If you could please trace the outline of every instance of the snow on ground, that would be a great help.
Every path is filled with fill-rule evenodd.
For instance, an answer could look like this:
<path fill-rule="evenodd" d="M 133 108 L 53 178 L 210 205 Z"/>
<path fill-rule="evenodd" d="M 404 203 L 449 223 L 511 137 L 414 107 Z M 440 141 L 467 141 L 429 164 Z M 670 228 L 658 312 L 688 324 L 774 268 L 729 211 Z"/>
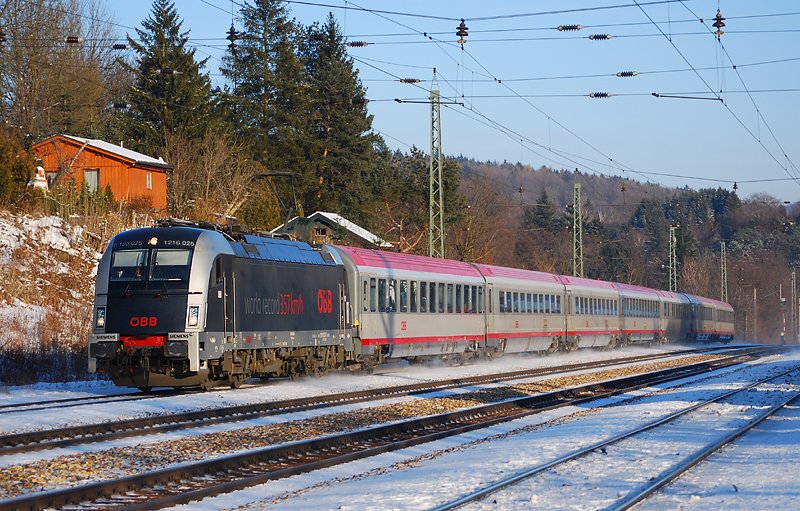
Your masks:
<path fill-rule="evenodd" d="M 751 432 L 686 474 L 648 501 L 636 508 L 643 511 L 684 508 L 696 510 L 724 510 L 735 511 L 797 509 L 800 496 L 800 405 L 788 407 L 767 420 Z"/>
<path fill-rule="evenodd" d="M 671 345 L 648 348 L 632 347 L 611 351 L 582 350 L 578 352 L 545 356 L 508 356 L 471 365 L 452 367 L 439 364 L 415 366 L 409 366 L 403 363 L 382 368 L 371 375 L 333 374 L 318 378 L 303 378 L 293 381 L 283 379 L 233 390 L 223 389 L 213 391 L 123 402 L 118 405 L 106 403 L 86 404 L 81 406 L 47 410 L 18 411 L 0 410 L 0 433 L 18 432 L 70 425 L 125 419 L 160 414 L 273 401 L 417 383 L 445 379 L 554 366 L 656 353 L 665 353 L 687 348 L 686 346 Z M 0 406 L 48 400 L 125 393 L 131 390 L 117 387 L 109 382 L 92 381 L 60 384 L 39 384 L 31 386 L 9 387 L 0 393 Z"/>
<path fill-rule="evenodd" d="M 427 509 L 454 499 L 468 492 L 597 441 L 634 428 L 692 404 L 703 398 L 723 393 L 758 378 L 800 365 L 800 353 L 750 363 L 746 370 L 727 370 L 720 378 L 694 378 L 695 383 L 681 387 L 679 381 L 657 387 L 670 390 L 648 396 L 646 390 L 637 391 L 638 400 L 588 413 L 587 409 L 602 403 L 569 407 L 538 414 L 478 431 L 274 482 L 175 508 L 179 510 L 207 510 L 245 506 L 249 509 L 337 509 L 342 510 Z M 665 491 L 662 500 L 653 502 L 648 509 L 678 508 L 719 509 L 731 502 L 743 509 L 793 509 L 800 491 L 800 480 L 793 469 L 800 459 L 800 412 L 793 408 L 733 445 L 711 462 L 702 463 L 692 474 Z M 555 509 L 595 509 L 592 481 L 599 480 L 597 473 L 584 473 L 580 488 L 558 478 L 556 473 L 547 486 L 532 491 L 531 482 L 507 491 L 501 505 L 494 496 L 470 509 L 529 509 L 543 506 Z M 613 475 L 619 481 L 636 478 L 643 468 L 635 462 L 615 468 Z M 718 426 L 712 413 L 697 418 L 709 430 Z M 666 457 L 676 448 L 666 443 L 658 447 Z M 568 505 L 558 500 L 561 493 L 574 497 Z M 603 400 L 607 403 L 621 402 L 623 397 Z M 755 402 L 741 408 L 747 411 L 759 403 Z M 704 429 L 701 423 L 694 423 L 695 428 Z M 764 471 L 750 470 L 750 464 Z"/>
<path fill-rule="evenodd" d="M 78 226 L 69 226 L 58 216 L 48 216 L 36 218 L 28 216 L 15 216 L 5 211 L 0 211 L 0 265 L 10 263 L 13 251 L 24 244 L 34 241 L 71 255 L 80 255 L 81 251 L 75 247 L 83 246 L 83 228 Z M 51 268 L 55 272 L 61 272 L 66 271 L 67 266 L 63 264 Z"/>
<path fill-rule="evenodd" d="M 36 410 L 17 412 L 0 409 L 0 427 L 16 427 L 15 431 L 47 428 L 62 424 L 67 416 L 73 419 L 67 422 L 100 422 L 110 411 L 118 413 L 124 408 L 124 413 L 130 413 L 135 409 L 140 411 L 139 415 L 163 413 L 196 408 L 199 404 L 216 407 L 224 397 L 232 394 L 237 398 L 249 389 L 251 396 L 262 396 L 261 402 L 285 398 L 285 393 L 269 385 L 257 388 L 157 398 L 116 404 L 100 403 L 61 410 Z M 0 457 L 0 467 L 75 454 L 101 451 L 106 449 L 164 442 L 186 437 L 304 419 L 326 414 L 347 412 L 376 406 L 376 401 L 355 403 L 313 410 L 294 412 L 208 426 L 200 426 L 184 430 L 46 450 Z M 425 381 L 462 376 L 473 373 L 482 374 L 500 371 L 497 363 L 456 368 L 448 367 L 396 367 L 388 370 L 386 375 L 361 376 L 357 375 L 330 377 L 335 385 L 325 385 L 326 392 L 343 392 L 365 379 L 370 382 L 366 387 L 372 388 L 389 385 L 400 385 L 410 380 Z M 482 389 L 501 387 L 514 383 L 510 381 L 462 387 L 409 396 L 393 397 L 379 401 L 384 405 L 443 396 L 451 396 Z M 328 383 L 329 377 L 284 383 L 302 396 L 324 394 L 319 384 Z M 517 371 L 521 365 L 533 365 L 537 362 L 556 361 L 550 358 L 544 360 L 527 357 L 514 361 L 509 360 L 499 367 Z M 53 399 L 53 389 L 59 387 L 52 384 L 39 384 L 25 392 L 20 389 L 13 394 L 41 395 L 36 389 L 48 389 L 46 395 Z M 115 387 L 95 385 L 88 387 L 98 389 L 95 395 L 113 395 Z M 551 375 L 525 379 L 526 383 L 550 378 Z M 568 356 L 560 363 L 575 363 L 574 357 Z M 74 391 L 75 396 L 89 395 L 93 393 Z M 608 357 L 617 353 L 594 352 Z M 580 374 L 589 371 L 585 370 L 568 374 Z M 387 384 L 386 377 L 396 381 Z M 594 356 L 585 352 L 586 357 Z"/>

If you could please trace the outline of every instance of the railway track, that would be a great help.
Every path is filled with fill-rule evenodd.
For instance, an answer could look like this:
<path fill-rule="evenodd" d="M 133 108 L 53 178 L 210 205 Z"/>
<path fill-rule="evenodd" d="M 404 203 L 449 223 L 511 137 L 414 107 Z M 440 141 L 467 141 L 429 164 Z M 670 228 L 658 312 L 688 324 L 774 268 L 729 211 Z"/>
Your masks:
<path fill-rule="evenodd" d="M 518 472 L 509 477 L 474 491 L 448 503 L 435 507 L 430 511 L 449 511 L 477 501 L 577 459 L 598 452 L 607 453 L 610 446 L 635 437 L 640 434 L 671 423 L 691 413 L 714 404 L 729 400 L 733 397 L 752 390 L 769 382 L 794 374 L 800 374 L 800 368 L 796 367 L 778 374 L 771 376 L 687 407 L 638 427 L 576 450 L 552 461 Z M 785 407 L 800 401 L 800 393 L 792 393 L 788 397 L 784 397 L 764 411 L 728 433 L 714 440 L 670 467 L 656 476 L 652 477 L 642 485 L 635 488 L 604 509 L 621 511 L 629 509 L 656 492 L 690 469 Z"/>
<path fill-rule="evenodd" d="M 155 389 L 145 393 L 141 391 L 112 395 L 99 395 L 47 400 L 7 404 L 0 405 L 0 415 L 6 414 L 83 406 L 87 404 L 100 404 L 142 400 L 192 393 L 205 392 L 199 389 L 168 389 Z M 720 351 L 724 351 L 731 348 L 712 347 L 712 348 L 691 349 L 651 355 L 658 358 L 674 355 Z M 214 392 L 225 392 L 227 389 L 219 388 Z M 377 370 L 374 374 L 383 374 Z"/>
<path fill-rule="evenodd" d="M 132 419 L 30 432 L 8 434 L 0 436 L 0 456 L 36 451 L 159 433 L 246 420 L 290 412 L 303 411 L 410 395 L 414 395 L 466 386 L 492 383 L 628 364 L 670 358 L 677 356 L 718 352 L 719 348 L 705 348 L 700 350 L 684 350 L 677 352 L 652 354 L 553 367 L 533 369 L 407 385 L 278 401 Z M 749 353 L 763 348 L 744 347 L 722 350 L 725 354 Z"/>
<path fill-rule="evenodd" d="M 148 393 L 144 393 L 140 391 L 114 395 L 98 395 L 40 401 L 0 405 L 0 414 L 7 414 L 83 406 L 90 404 L 95 404 L 118 403 L 122 402 L 144 400 L 161 397 L 167 397 L 192 392 L 198 392 L 200 391 L 190 390 L 162 389 L 164 390 L 155 390 Z"/>
<path fill-rule="evenodd" d="M 80 509 L 109 509 L 117 510 L 156 509 L 186 503 L 208 497 L 241 489 L 266 482 L 387 452 L 490 426 L 554 408 L 577 404 L 699 374 L 751 360 L 757 355 L 776 351 L 760 349 L 706 362 L 612 380 L 448 413 L 362 429 L 356 431 L 259 449 L 113 480 L 97 482 L 82 486 L 27 495 L 0 502 L 0 511 L 29 509 L 60 508 L 80 503 Z"/>

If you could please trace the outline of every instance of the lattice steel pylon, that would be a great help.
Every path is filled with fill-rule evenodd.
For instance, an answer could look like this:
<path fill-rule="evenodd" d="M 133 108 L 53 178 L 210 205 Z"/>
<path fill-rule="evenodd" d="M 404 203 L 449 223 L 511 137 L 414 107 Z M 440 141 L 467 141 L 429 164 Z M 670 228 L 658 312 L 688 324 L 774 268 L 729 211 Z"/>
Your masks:
<path fill-rule="evenodd" d="M 727 273 L 726 250 L 726 246 L 724 241 L 721 241 L 720 245 L 721 269 L 721 300 L 727 303 L 728 299 L 728 284 Z"/>
<path fill-rule="evenodd" d="M 580 277 L 584 277 L 583 251 L 582 232 L 583 220 L 582 222 L 581 193 L 581 188 L 580 183 L 575 183 L 573 190 L 573 276 Z"/>
<path fill-rule="evenodd" d="M 672 293 L 677 291 L 677 258 L 676 239 L 675 232 L 678 226 L 670 226 L 669 237 L 669 289 Z"/>
<path fill-rule="evenodd" d="M 444 213 L 442 172 L 443 168 L 441 146 L 441 99 L 439 89 L 430 91 L 431 115 L 431 124 L 429 178 L 429 253 L 431 257 L 445 258 L 444 246 Z"/>

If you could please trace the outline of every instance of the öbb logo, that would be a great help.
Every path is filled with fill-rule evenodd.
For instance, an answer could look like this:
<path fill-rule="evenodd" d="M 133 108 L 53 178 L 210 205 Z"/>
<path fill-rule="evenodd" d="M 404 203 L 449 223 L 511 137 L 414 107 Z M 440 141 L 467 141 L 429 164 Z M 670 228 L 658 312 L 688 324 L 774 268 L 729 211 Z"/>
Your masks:
<path fill-rule="evenodd" d="M 143 317 L 132 317 L 129 322 L 131 327 L 153 327 L 157 326 L 158 318 L 153 316 L 147 317 L 141 316 Z"/>

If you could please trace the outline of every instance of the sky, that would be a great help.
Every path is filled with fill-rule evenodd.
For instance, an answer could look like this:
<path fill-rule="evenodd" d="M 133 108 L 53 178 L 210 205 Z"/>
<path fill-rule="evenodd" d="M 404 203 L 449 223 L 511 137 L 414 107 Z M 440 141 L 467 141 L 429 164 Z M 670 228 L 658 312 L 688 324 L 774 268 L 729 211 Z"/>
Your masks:
<path fill-rule="evenodd" d="M 364 41 L 370 44 L 349 49 L 366 90 L 374 126 L 391 148 L 406 151 L 413 145 L 427 153 L 430 146 L 430 89 L 441 91 L 442 152 L 446 155 L 461 155 L 483 161 L 510 162 L 618 176 L 675 187 L 732 189 L 735 182 L 742 198 L 765 192 L 782 201 L 800 202 L 800 149 L 797 144 L 796 119 L 800 118 L 800 6 L 795 1 L 685 0 L 463 1 L 459 2 L 347 0 L 286 1 L 291 16 L 304 25 L 323 21 L 332 11 L 348 41 Z M 207 69 L 216 85 L 226 84 L 217 69 L 228 42 L 224 39 L 231 23 L 241 30 L 238 10 L 242 0 L 174 0 L 198 58 L 208 58 Z M 104 0 L 121 36 L 133 32 L 150 13 L 149 1 Z M 710 26 L 719 8 L 726 24 L 719 42 Z M 469 32 L 462 50 L 455 33 L 462 17 Z M 579 31 L 558 31 L 564 25 L 582 25 Z M 631 77 L 615 76 L 628 70 L 639 74 Z M 595 93 L 611 93 L 611 97 L 590 98 Z M 419 83 L 400 83 L 401 78 L 417 79 Z M 612 39 L 589 39 L 607 33 Z"/>

